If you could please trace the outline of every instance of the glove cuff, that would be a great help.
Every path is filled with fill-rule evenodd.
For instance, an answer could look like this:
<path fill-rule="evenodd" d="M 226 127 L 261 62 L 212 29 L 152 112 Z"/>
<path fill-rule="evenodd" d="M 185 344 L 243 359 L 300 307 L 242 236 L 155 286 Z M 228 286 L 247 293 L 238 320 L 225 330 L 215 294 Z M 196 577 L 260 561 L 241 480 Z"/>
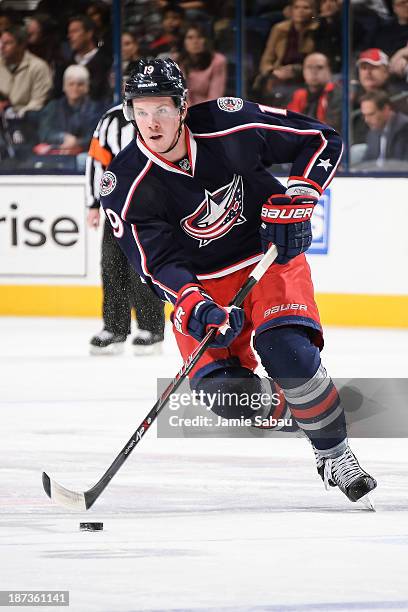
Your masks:
<path fill-rule="evenodd" d="M 320 187 L 317 183 L 305 181 L 297 178 L 298 177 L 291 177 L 288 181 L 288 187 L 285 193 L 288 197 L 303 196 L 312 196 L 318 199 L 321 195 L 322 191 Z"/>
<path fill-rule="evenodd" d="M 203 287 L 198 283 L 197 284 L 193 283 L 189 283 L 180 288 L 180 290 L 178 291 L 176 303 L 177 303 L 189 293 L 193 291 L 200 291 L 198 292 L 204 291 Z"/>
<path fill-rule="evenodd" d="M 196 307 L 207 299 L 211 300 L 212 298 L 206 294 L 202 286 L 198 284 L 186 284 L 179 291 L 172 315 L 172 322 L 177 330 L 184 335 L 190 335 L 188 328 L 188 326 L 191 315 Z"/>

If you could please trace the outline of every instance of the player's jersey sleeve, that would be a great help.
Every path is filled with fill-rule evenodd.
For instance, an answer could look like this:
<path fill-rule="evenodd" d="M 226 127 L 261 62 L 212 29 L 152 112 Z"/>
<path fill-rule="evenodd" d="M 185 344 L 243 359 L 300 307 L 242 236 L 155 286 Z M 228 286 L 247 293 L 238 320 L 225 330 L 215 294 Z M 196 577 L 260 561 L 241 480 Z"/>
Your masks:
<path fill-rule="evenodd" d="M 112 164 L 104 175 L 101 192 L 101 203 L 110 222 L 115 236 L 128 259 L 137 272 L 149 285 L 162 300 L 175 303 L 178 292 L 185 284 L 200 284 L 188 263 L 188 258 L 177 241 L 165 207 L 166 197 L 161 185 L 153 180 L 145 180 L 152 163 L 148 160 L 145 165 L 131 181 L 124 179 L 118 174 L 116 166 Z M 116 184 L 109 194 L 102 194 L 110 189 L 108 181 L 115 180 Z"/>
<path fill-rule="evenodd" d="M 198 138 L 208 138 L 221 137 L 225 148 L 230 148 L 229 155 L 234 154 L 234 147 L 240 146 L 241 158 L 248 164 L 256 165 L 258 159 L 265 165 L 288 163 L 292 164 L 288 187 L 294 184 L 305 183 L 315 188 L 321 193 L 331 182 L 341 158 L 343 148 L 341 138 L 333 128 L 307 116 L 284 109 L 280 109 L 242 100 L 238 98 L 220 98 L 217 100 L 202 104 L 192 109 L 193 134 Z"/>

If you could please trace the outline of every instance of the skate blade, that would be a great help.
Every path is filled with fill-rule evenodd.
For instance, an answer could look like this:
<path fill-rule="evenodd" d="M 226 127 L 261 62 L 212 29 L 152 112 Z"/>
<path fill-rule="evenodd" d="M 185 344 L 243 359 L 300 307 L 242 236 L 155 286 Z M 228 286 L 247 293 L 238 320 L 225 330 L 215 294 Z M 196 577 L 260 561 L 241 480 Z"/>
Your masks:
<path fill-rule="evenodd" d="M 368 510 L 374 512 L 376 512 L 376 510 L 372 500 L 369 495 L 370 494 L 366 494 L 366 495 L 359 499 L 358 501 Z"/>
<path fill-rule="evenodd" d="M 140 356 L 157 355 L 162 353 L 162 343 L 160 342 L 155 344 L 147 346 L 137 345 L 133 345 L 133 352 L 135 356 Z"/>
<path fill-rule="evenodd" d="M 117 355 L 123 353 L 125 348 L 124 343 L 114 343 L 106 347 L 97 347 L 91 345 L 90 350 L 90 354 L 94 356 L 110 356 Z"/>

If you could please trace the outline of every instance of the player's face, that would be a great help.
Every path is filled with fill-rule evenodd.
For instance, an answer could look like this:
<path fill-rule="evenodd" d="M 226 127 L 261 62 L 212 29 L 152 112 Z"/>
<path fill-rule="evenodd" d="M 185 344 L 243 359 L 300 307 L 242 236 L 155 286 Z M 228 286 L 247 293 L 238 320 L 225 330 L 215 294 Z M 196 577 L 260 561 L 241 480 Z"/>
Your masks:
<path fill-rule="evenodd" d="M 143 139 L 150 149 L 158 153 L 166 151 L 173 143 L 176 137 L 179 126 L 180 114 L 171 97 L 154 97 L 152 98 L 139 98 L 132 101 L 136 123 Z"/>

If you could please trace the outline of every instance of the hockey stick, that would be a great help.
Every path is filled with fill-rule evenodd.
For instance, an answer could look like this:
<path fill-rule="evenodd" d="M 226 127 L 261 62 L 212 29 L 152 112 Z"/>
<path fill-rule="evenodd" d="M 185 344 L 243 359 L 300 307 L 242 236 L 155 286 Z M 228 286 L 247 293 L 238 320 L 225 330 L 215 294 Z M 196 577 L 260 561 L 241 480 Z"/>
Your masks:
<path fill-rule="evenodd" d="M 42 475 L 43 486 L 47 495 L 58 504 L 72 509 L 81 511 L 89 509 L 98 498 L 155 420 L 166 404 L 169 398 L 176 390 L 192 369 L 206 350 L 217 332 L 214 327 L 206 335 L 183 365 L 181 369 L 159 398 L 156 403 L 98 482 L 91 488 L 84 492 L 77 492 L 69 490 L 50 478 L 44 471 Z M 273 244 L 252 271 L 243 285 L 232 300 L 229 306 L 240 306 L 246 297 L 271 265 L 277 256 L 277 249 Z"/>

